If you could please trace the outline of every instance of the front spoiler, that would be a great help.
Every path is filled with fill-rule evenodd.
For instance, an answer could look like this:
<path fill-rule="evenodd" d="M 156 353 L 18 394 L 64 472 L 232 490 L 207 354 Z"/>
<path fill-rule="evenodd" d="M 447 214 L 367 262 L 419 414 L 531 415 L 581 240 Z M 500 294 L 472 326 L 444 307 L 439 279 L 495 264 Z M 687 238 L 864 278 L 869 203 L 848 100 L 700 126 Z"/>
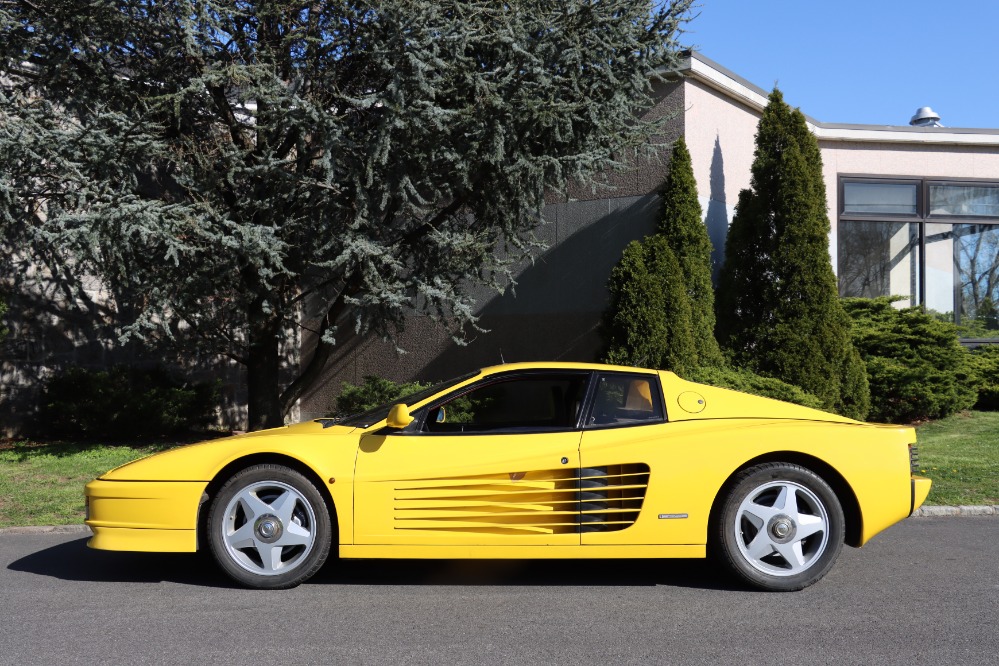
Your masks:
<path fill-rule="evenodd" d="M 93 549 L 157 552 L 194 552 L 197 548 L 197 529 L 198 507 L 208 482 L 114 481 L 99 479 L 88 483 L 85 490 L 87 511 L 86 523 L 95 534 L 87 543 Z"/>
<path fill-rule="evenodd" d="M 144 552 L 195 552 L 197 548 L 197 530 L 174 530 L 117 528 L 90 526 L 94 534 L 87 542 L 88 547 L 102 550 Z"/>

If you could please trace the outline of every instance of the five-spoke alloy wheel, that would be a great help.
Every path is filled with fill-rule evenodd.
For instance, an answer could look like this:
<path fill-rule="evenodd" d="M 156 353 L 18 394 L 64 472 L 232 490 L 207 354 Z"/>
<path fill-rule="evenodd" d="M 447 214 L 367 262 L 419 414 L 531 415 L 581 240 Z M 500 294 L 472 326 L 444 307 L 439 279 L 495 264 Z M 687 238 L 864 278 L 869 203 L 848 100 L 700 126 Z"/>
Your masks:
<path fill-rule="evenodd" d="M 223 485 L 212 501 L 209 517 L 209 540 L 214 557 L 224 571 L 238 582 L 251 587 L 275 589 L 292 587 L 301 583 L 319 570 L 328 556 L 331 546 L 331 523 L 328 509 L 318 489 L 307 479 L 296 471 L 277 465 L 264 464 L 247 468 L 237 473 Z"/>
<path fill-rule="evenodd" d="M 725 499 L 715 530 L 716 547 L 724 562 L 741 578 L 755 587 L 772 591 L 790 591 L 803 589 L 821 579 L 831 568 L 841 549 L 844 536 L 844 515 L 836 495 L 826 482 L 810 470 L 798 465 L 782 463 L 766 463 L 744 470 L 735 479 Z"/>

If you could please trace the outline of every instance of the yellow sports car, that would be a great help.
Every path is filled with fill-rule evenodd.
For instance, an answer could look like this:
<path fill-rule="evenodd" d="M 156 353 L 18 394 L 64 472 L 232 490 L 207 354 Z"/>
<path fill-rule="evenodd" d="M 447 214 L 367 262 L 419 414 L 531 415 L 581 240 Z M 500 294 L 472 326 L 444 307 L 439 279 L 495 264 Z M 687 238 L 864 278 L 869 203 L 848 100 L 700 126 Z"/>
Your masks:
<path fill-rule="evenodd" d="M 799 590 L 819 580 L 833 565 L 844 542 L 856 548 L 914 511 L 928 495 L 931 480 L 916 476 L 915 432 L 909 427 L 872 425 L 808 408 L 685 381 L 670 372 L 591 364 L 524 363 L 495 366 L 455 379 L 367 412 L 340 420 L 324 419 L 172 449 L 119 467 L 86 485 L 87 523 L 93 531 L 90 547 L 111 550 L 192 552 L 207 547 L 226 574 L 252 588 L 287 588 L 301 583 L 321 569 L 333 546 L 341 558 L 699 558 L 711 554 L 749 585 L 768 590 Z"/>

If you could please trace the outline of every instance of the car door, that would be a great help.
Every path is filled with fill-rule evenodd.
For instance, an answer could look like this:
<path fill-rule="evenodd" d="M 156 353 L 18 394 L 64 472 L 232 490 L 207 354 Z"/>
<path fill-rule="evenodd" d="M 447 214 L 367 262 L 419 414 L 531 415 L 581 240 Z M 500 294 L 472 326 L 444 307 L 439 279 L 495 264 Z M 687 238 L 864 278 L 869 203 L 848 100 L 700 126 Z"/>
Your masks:
<path fill-rule="evenodd" d="M 656 464 L 663 465 L 668 454 L 667 428 L 661 390 L 657 373 L 602 372 L 595 377 L 592 401 L 586 417 L 580 447 L 581 522 L 583 526 L 581 540 L 582 545 L 625 545 L 665 543 L 659 537 L 659 524 L 649 507 L 655 505 L 655 497 L 648 497 Z"/>
<path fill-rule="evenodd" d="M 356 460 L 354 540 L 358 544 L 467 545 L 579 545 L 578 473 L 581 411 L 590 372 L 525 372 L 491 376 L 416 411 L 414 422 L 403 431 L 382 430 L 362 437 Z"/>

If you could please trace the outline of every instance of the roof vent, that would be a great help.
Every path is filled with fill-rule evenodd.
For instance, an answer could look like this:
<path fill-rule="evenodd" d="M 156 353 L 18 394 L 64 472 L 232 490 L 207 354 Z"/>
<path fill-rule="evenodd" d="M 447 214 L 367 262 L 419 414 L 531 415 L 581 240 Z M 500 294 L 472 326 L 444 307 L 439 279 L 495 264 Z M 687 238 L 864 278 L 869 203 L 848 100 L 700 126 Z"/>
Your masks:
<path fill-rule="evenodd" d="M 944 127 L 940 122 L 940 116 L 929 107 L 920 107 L 912 117 L 909 123 L 910 125 L 920 127 Z"/>

